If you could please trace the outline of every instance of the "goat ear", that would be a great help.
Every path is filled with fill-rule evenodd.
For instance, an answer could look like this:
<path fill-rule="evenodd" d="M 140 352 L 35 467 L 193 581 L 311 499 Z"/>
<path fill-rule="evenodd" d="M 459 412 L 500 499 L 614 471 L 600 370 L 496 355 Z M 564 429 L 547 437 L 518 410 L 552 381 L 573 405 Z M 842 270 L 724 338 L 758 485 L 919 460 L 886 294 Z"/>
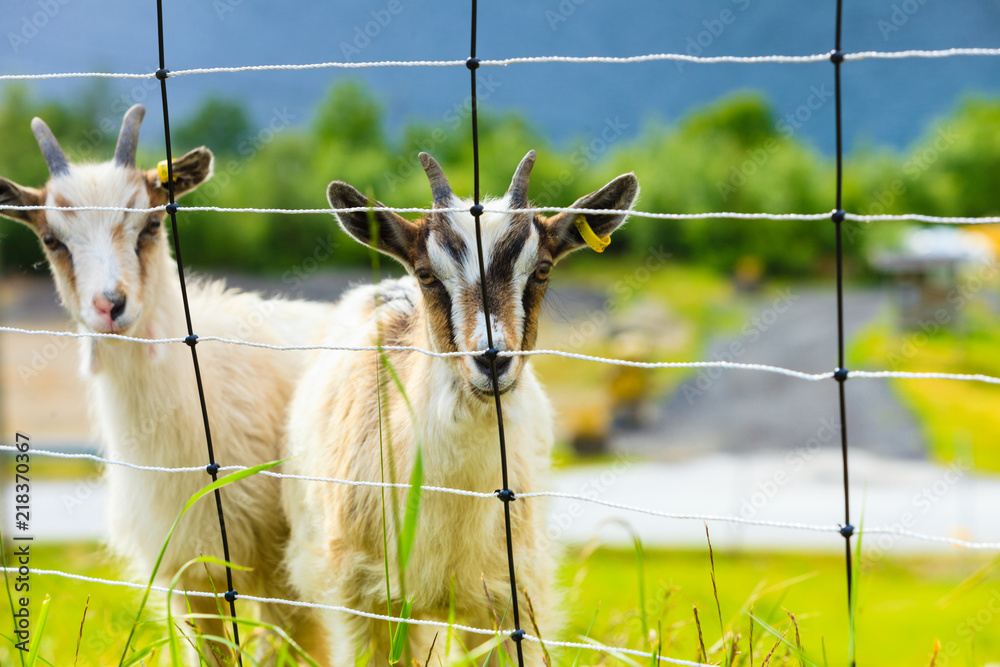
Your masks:
<path fill-rule="evenodd" d="M 0 205 L 7 206 L 40 206 L 44 204 L 44 192 L 33 188 L 21 186 L 7 179 L 0 178 Z M 22 210 L 0 209 L 0 216 L 23 223 L 34 229 L 38 228 L 38 217 L 45 211 L 28 211 Z"/>
<path fill-rule="evenodd" d="M 174 159 L 172 169 L 174 180 L 174 196 L 177 198 L 195 189 L 210 178 L 213 174 L 214 156 L 208 148 L 201 146 L 190 151 L 179 158 Z M 167 185 L 160 180 L 158 169 L 151 169 L 146 172 L 146 178 L 149 185 L 154 191 L 159 191 L 161 195 L 166 196 Z"/>
<path fill-rule="evenodd" d="M 616 178 L 602 188 L 575 201 L 570 208 L 584 209 L 629 210 L 638 198 L 639 188 L 638 180 L 634 173 L 627 173 Z M 575 221 L 580 215 L 571 211 L 557 214 L 545 222 L 549 232 L 552 256 L 556 261 L 571 252 L 585 246 L 586 243 L 576 226 Z M 597 236 L 603 238 L 609 236 L 625 222 L 628 214 L 620 213 L 597 214 L 587 213 L 586 221 Z"/>
<path fill-rule="evenodd" d="M 356 212 L 334 212 L 342 228 L 356 240 L 394 258 L 403 264 L 409 271 L 413 269 L 412 251 L 415 246 L 419 228 L 418 224 L 408 220 L 390 211 L 373 211 L 364 210 Z M 334 180 L 328 185 L 327 198 L 332 208 L 385 207 L 382 203 L 368 198 L 349 184 Z"/>

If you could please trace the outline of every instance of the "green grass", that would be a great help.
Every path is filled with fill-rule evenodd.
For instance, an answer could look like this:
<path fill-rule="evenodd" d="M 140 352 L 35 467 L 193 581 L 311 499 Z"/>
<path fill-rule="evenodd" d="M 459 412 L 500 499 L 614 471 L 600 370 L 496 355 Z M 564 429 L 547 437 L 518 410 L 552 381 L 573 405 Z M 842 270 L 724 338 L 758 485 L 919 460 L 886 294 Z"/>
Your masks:
<path fill-rule="evenodd" d="M 949 380 L 897 379 L 890 382 L 895 393 L 917 419 L 934 459 L 943 462 L 959 461 L 982 470 L 1000 471 L 1000 408 L 1000 386 L 975 382 L 958 382 Z M 930 333 L 898 331 L 886 317 L 870 326 L 853 339 L 849 352 L 850 367 L 867 369 L 982 374 L 1000 378 L 1000 317 L 970 306 L 964 325 L 956 331 L 943 329 Z"/>
<path fill-rule="evenodd" d="M 953 595 L 962 582 L 990 561 L 986 558 L 946 556 L 863 561 L 859 590 L 857 652 L 860 665 L 928 665 L 936 639 L 942 643 L 942 654 L 937 665 L 977 665 L 1000 658 L 1000 615 L 989 611 L 991 601 L 1000 608 L 1000 578 L 995 571 L 963 594 Z M 785 610 L 795 613 L 805 654 L 822 666 L 823 646 L 830 665 L 845 665 L 848 642 L 848 621 L 844 558 L 825 554 L 780 554 L 756 552 L 715 552 L 715 565 L 719 604 L 730 642 L 734 632 L 745 661 L 751 622 L 746 612 L 752 604 L 755 615 L 781 631 L 791 629 L 788 638 L 794 640 L 795 630 Z M 696 605 L 710 659 L 720 662 L 723 656 L 710 650 L 721 638 L 707 550 L 656 552 L 646 549 L 644 565 L 648 621 L 651 627 L 661 626 L 663 655 L 690 660 L 698 659 L 699 641 L 692 610 Z M 634 557 L 631 551 L 600 550 L 587 557 L 577 555 L 565 561 L 561 574 L 568 587 L 566 608 L 571 610 L 571 633 L 582 635 L 593 622 L 591 634 L 605 644 L 650 649 L 642 640 Z M 776 641 L 758 626 L 753 629 L 755 666 Z M 974 638 L 968 619 L 983 629 Z"/>
<path fill-rule="evenodd" d="M 926 667 L 936 639 L 943 648 L 936 665 L 981 665 L 1000 659 L 1000 616 L 994 611 L 1000 602 L 1000 577 L 996 570 L 983 570 L 982 576 L 963 588 L 960 584 L 990 563 L 988 557 L 965 557 L 958 553 L 935 557 L 881 559 L 864 563 L 860 580 L 857 651 L 860 665 Z M 848 620 L 843 558 L 835 555 L 716 551 L 715 564 L 719 606 L 731 643 L 737 632 L 737 665 L 747 665 L 750 618 L 745 612 L 751 600 L 754 614 L 794 642 L 795 631 L 784 609 L 794 612 L 806 656 L 822 666 L 824 646 L 829 665 L 845 665 Z M 116 664 L 142 597 L 142 591 L 36 575 L 32 578 L 33 619 L 44 595 L 52 596 L 48 628 L 41 646 L 41 657 L 61 667 L 71 667 L 80 636 L 79 667 Z M 585 633 L 602 644 L 650 650 L 650 642 L 642 639 L 636 560 L 633 550 L 600 549 L 592 551 L 569 550 L 559 571 L 568 623 L 562 639 L 577 640 Z M 651 632 L 660 636 L 663 656 L 697 660 L 699 642 L 691 607 L 698 607 L 704 643 L 712 661 L 721 664 L 721 651 L 711 649 L 721 638 L 707 550 L 661 551 L 644 550 L 646 619 Z M 91 545 L 41 546 L 34 546 L 32 566 L 114 579 L 123 578 L 99 548 Z M 163 605 L 147 611 L 135 644 L 147 644 L 166 634 Z M 757 625 L 754 629 L 754 665 L 759 665 L 776 640 Z M 604 655 L 583 650 L 577 665 L 622 664 Z M 19 665 L 8 642 L 0 640 L 0 665 Z M 553 652 L 557 665 L 574 665 L 575 651 Z M 786 662 L 787 650 L 779 647 L 770 664 L 799 664 L 794 658 Z M 170 664 L 165 654 L 145 662 L 150 667 Z M 82 635 L 78 632 L 89 595 L 90 603 Z M 6 606 L 0 619 L 10 618 Z"/>

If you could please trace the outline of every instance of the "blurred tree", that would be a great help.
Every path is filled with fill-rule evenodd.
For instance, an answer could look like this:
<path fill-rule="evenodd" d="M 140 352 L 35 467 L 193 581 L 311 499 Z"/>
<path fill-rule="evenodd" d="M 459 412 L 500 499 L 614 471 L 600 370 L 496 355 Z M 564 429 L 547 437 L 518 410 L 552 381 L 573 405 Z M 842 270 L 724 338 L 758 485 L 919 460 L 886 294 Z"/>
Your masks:
<path fill-rule="evenodd" d="M 199 145 L 205 145 L 218 154 L 236 154 L 238 146 L 252 133 L 252 126 L 244 106 L 238 101 L 217 97 L 210 97 L 201 104 L 195 114 L 173 132 L 172 142 L 180 154 Z"/>
<path fill-rule="evenodd" d="M 336 84 L 319 104 L 315 124 L 315 130 L 321 145 L 341 144 L 348 149 L 354 149 L 362 147 L 382 147 L 386 144 L 383 133 L 381 108 L 370 92 L 358 82 L 345 81 Z"/>

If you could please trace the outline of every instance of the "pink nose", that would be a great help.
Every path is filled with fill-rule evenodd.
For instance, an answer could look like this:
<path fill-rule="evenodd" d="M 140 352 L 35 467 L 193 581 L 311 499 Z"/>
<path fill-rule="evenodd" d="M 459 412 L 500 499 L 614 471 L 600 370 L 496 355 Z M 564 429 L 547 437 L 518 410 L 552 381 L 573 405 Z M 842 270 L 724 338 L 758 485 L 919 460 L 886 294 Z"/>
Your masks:
<path fill-rule="evenodd" d="M 114 321 L 125 311 L 126 297 L 122 295 L 112 292 L 106 292 L 93 298 L 93 307 L 98 314 L 107 324 L 109 328 L 113 328 Z"/>

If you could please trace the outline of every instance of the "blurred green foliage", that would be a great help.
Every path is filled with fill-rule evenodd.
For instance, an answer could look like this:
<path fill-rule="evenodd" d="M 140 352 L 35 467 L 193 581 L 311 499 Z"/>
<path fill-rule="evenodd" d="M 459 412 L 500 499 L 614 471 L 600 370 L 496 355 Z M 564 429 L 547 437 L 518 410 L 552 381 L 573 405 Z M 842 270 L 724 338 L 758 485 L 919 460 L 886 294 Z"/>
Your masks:
<path fill-rule="evenodd" d="M 635 171 L 643 187 L 638 208 L 656 212 L 689 213 L 712 211 L 814 213 L 834 208 L 834 166 L 779 121 L 767 102 L 755 93 L 738 93 L 680 119 L 676 124 L 649 123 L 636 138 L 625 138 L 612 122 L 562 148 L 552 146 L 525 117 L 517 114 L 481 114 L 480 133 L 483 191 L 502 194 L 519 159 L 532 147 L 540 154 L 532 179 L 532 196 L 538 205 L 566 205 L 623 172 Z M 345 180 L 392 206 L 429 206 L 430 194 L 415 154 L 424 149 L 441 161 L 457 193 L 470 195 L 473 187 L 469 107 L 458 103 L 436 124 L 414 120 L 399 132 L 387 132 L 380 104 L 362 84 L 350 82 L 333 86 L 308 123 L 297 123 L 278 112 L 257 127 L 239 102 L 213 97 L 173 131 L 176 155 L 204 143 L 216 152 L 215 177 L 181 204 L 269 208 L 326 208 L 325 190 L 330 179 Z M 1000 214 L 1000 200 L 991 181 L 1000 170 L 1000 101 L 994 99 L 970 98 L 908 150 L 898 153 L 864 146 L 846 157 L 843 207 L 851 212 L 976 216 Z M 661 243 L 675 257 L 729 273 L 747 257 L 768 275 L 805 276 L 831 271 L 835 236 L 825 222 L 702 220 L 677 222 L 634 218 L 627 231 L 618 235 L 610 252 L 627 255 Z M 190 265 L 282 273 L 293 269 L 317 250 L 333 245 L 330 265 L 366 262 L 368 254 L 337 231 L 330 215 L 227 214 L 183 213 L 185 254 Z M 48 175 L 28 125 L 33 115 L 45 118 L 72 159 L 108 159 L 118 131 L 101 111 L 109 95 L 107 84 L 95 83 L 71 103 L 39 101 L 26 86 L 9 86 L 0 104 L 0 174 L 25 185 L 39 186 Z M 13 224 L 3 224 L 2 260 L 6 271 L 26 271 L 42 257 L 31 233 Z M 852 266 L 860 269 L 865 249 L 886 233 L 884 226 L 846 223 L 846 251 Z M 140 153 L 140 163 L 153 166 L 163 155 L 146 150 Z"/>

